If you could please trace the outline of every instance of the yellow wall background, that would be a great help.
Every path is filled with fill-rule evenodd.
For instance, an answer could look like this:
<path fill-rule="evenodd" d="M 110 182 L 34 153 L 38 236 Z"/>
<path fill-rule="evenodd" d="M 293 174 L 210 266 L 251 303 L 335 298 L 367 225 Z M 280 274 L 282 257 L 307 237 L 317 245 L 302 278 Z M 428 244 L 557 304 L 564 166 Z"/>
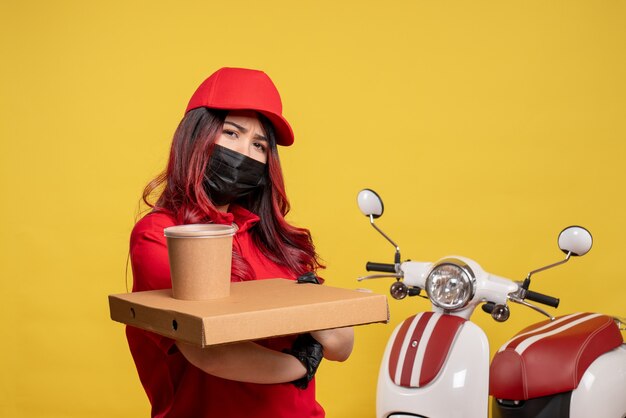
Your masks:
<path fill-rule="evenodd" d="M 196 85 L 222 65 L 264 69 L 280 88 L 287 117 L 296 131 L 296 146 L 280 150 L 292 205 L 291 222 L 310 228 L 329 269 L 323 274 L 331 285 L 354 288 L 367 260 L 392 261 L 392 248 L 371 229 L 356 207 L 355 194 L 363 187 L 375 188 L 385 200 L 386 213 L 378 224 L 400 244 L 405 258 L 431 261 L 452 253 L 475 258 L 487 271 L 521 280 L 529 270 L 560 259 L 555 238 L 563 226 L 583 224 L 594 233 L 594 248 L 588 256 L 536 277 L 533 288 L 562 298 L 559 314 L 587 310 L 626 315 L 623 266 L 624 259 L 626 154 L 626 4 L 623 0 L 579 1 L 276 1 L 112 1 L 106 2 L 48 1 L 0 2 L 0 174 L 2 237 L 0 244 L 1 337 L 0 354 L 0 417 L 147 417 L 150 410 L 127 349 L 122 325 L 108 320 L 107 294 L 124 292 L 127 243 L 143 186 L 164 167 L 171 136 Z M 331 417 L 374 417 L 377 366 L 388 335 L 402 318 L 429 307 L 424 300 L 390 301 L 391 323 L 358 328 L 355 354 L 344 364 L 324 363 L 319 373 L 319 399 Z M 514 305 L 510 322 L 498 325 L 479 311 L 474 316 L 496 346 L 540 315 Z M 367 284 L 376 292 L 386 292 L 390 281 Z"/>

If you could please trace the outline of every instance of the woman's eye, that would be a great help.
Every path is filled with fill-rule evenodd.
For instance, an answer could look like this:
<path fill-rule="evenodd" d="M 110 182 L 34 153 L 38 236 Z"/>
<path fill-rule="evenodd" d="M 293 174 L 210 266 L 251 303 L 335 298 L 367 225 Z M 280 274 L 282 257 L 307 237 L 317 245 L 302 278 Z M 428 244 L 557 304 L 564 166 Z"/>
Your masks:
<path fill-rule="evenodd" d="M 236 132 L 232 130 L 224 129 L 222 133 L 227 136 L 231 138 L 237 138 L 238 136 L 237 132 Z"/>
<path fill-rule="evenodd" d="M 264 153 L 266 150 L 266 145 L 264 143 L 256 142 L 253 144 L 256 149 Z"/>

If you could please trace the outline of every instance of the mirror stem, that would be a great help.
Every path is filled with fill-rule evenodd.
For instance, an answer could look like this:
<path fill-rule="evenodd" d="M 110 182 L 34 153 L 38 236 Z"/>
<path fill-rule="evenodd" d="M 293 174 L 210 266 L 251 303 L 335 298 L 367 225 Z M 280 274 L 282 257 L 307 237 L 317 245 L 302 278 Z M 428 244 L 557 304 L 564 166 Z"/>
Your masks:
<path fill-rule="evenodd" d="M 386 239 L 394 246 L 396 251 L 395 258 L 395 263 L 397 267 L 398 268 L 401 261 L 400 250 L 399 246 L 392 240 L 379 228 L 378 228 L 374 222 L 374 217 L 371 213 L 369 216 L 371 225 Z"/>
<path fill-rule="evenodd" d="M 570 250 L 566 255 L 565 259 L 560 261 L 529 272 L 522 286 L 527 291 L 530 284 L 530 279 L 533 274 L 558 266 L 567 262 L 571 257 L 572 253 Z"/>

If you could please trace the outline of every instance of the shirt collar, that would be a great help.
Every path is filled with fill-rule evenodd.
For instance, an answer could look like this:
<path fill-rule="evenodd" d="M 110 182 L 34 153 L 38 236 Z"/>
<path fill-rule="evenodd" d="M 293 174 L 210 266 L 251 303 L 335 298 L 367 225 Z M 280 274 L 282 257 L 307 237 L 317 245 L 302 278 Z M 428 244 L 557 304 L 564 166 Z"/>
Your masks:
<path fill-rule="evenodd" d="M 215 223 L 228 224 L 236 223 L 238 229 L 237 234 L 244 232 L 259 222 L 260 218 L 255 214 L 244 208 L 238 205 L 230 204 L 228 213 L 220 213 L 217 219 L 214 220 Z"/>

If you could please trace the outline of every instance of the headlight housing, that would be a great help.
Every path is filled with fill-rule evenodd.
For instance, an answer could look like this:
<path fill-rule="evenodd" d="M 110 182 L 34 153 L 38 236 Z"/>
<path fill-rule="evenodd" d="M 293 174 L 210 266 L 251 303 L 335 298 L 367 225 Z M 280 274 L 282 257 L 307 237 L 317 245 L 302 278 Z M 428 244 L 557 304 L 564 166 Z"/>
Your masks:
<path fill-rule="evenodd" d="M 456 259 L 445 259 L 438 262 L 431 270 L 426 280 L 425 289 L 432 303 L 436 306 L 448 311 L 455 311 L 464 308 L 469 302 L 475 294 L 476 279 L 474 274 L 470 267 L 463 261 Z"/>

